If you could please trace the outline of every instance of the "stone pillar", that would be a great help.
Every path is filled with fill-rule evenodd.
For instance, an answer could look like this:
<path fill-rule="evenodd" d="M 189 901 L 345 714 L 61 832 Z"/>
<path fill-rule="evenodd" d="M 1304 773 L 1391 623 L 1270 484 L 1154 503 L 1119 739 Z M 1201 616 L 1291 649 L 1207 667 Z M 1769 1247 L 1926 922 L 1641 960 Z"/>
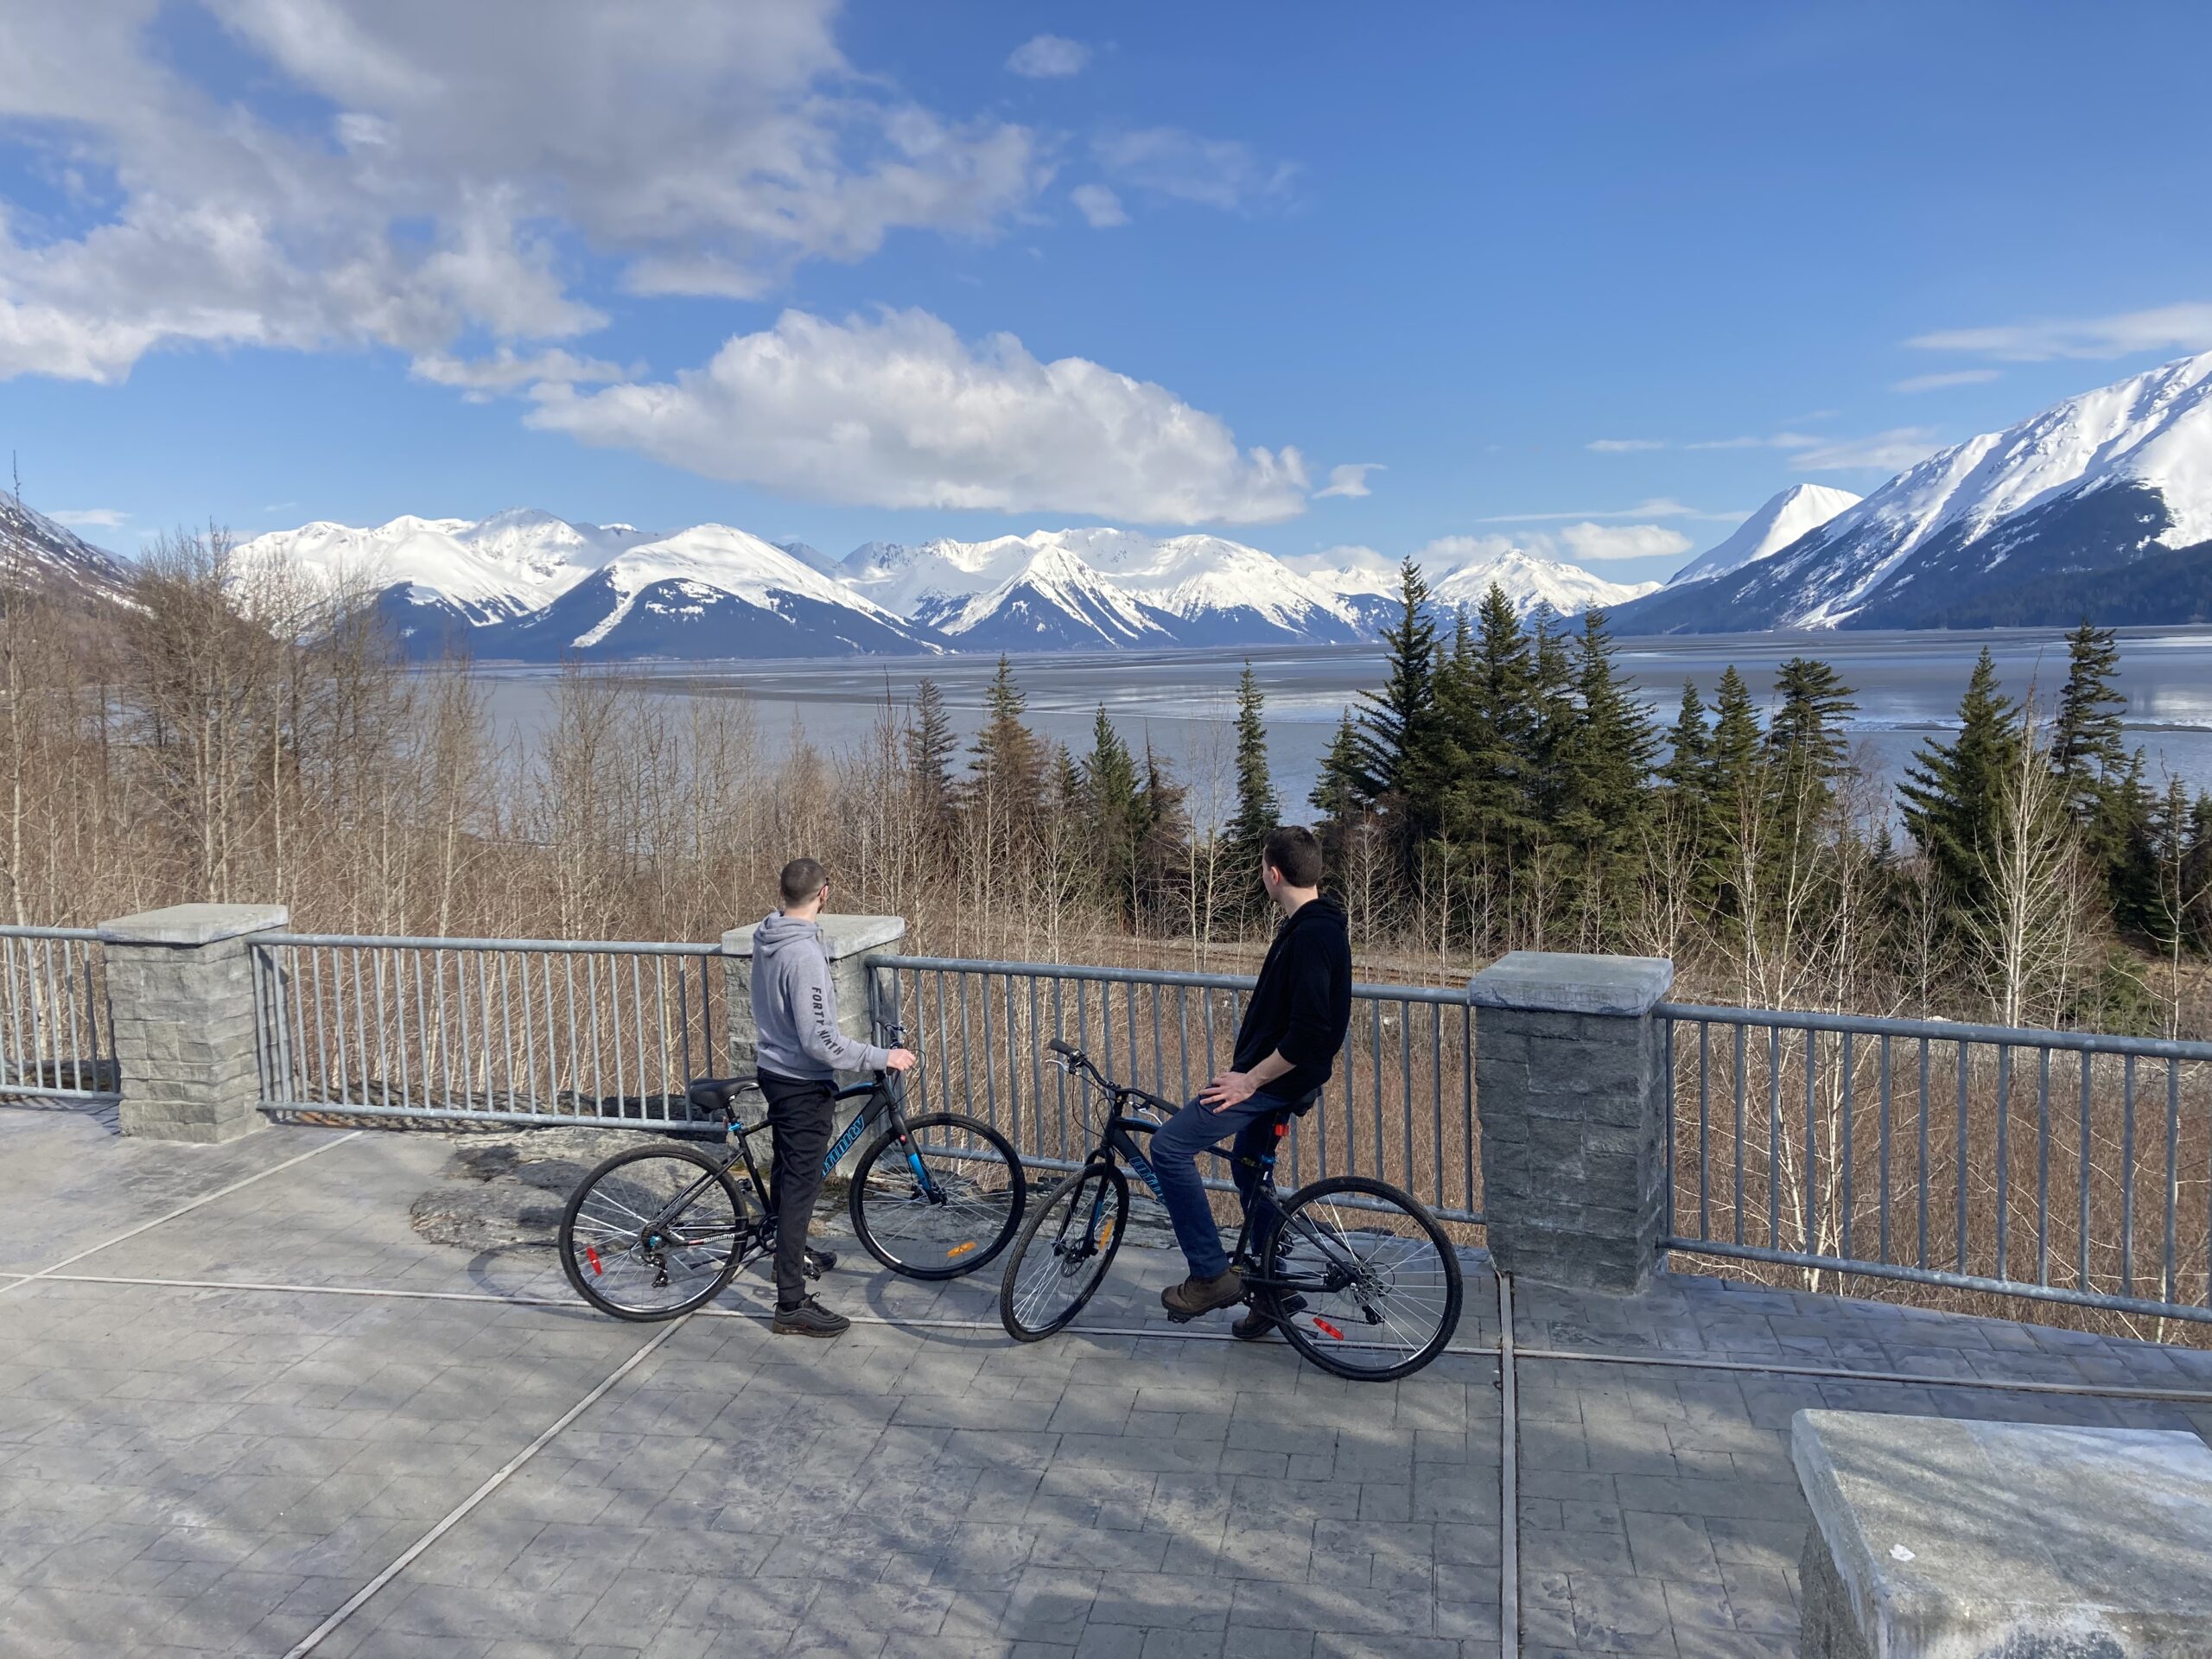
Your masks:
<path fill-rule="evenodd" d="M 894 950 L 906 931 L 904 918 L 893 916 L 824 914 L 818 918 L 830 968 L 841 1029 L 848 1037 L 884 1046 L 871 1027 L 870 976 L 864 957 Z M 728 931 L 722 937 L 733 1069 L 744 1073 L 757 1066 L 757 1033 L 751 1006 L 753 925 Z M 839 1087 L 868 1080 L 866 1073 L 840 1073 Z M 842 1169 L 857 1157 L 857 1143 L 841 1164 Z"/>
<path fill-rule="evenodd" d="M 257 1030 L 250 947 L 251 935 L 283 927 L 289 912 L 276 906 L 189 904 L 147 912 L 99 925 L 121 1087 L 119 1117 L 124 1134 L 197 1142 L 226 1141 L 261 1127 Z"/>
<path fill-rule="evenodd" d="M 1475 976 L 1468 988 L 1476 1018 L 1477 1103 L 1481 1128 L 1486 1235 L 1494 1261 L 1505 1271 L 1565 1287 L 1621 1294 L 1643 1291 L 1654 1270 L 1663 1217 L 1667 1087 L 1662 1026 L 1651 1012 L 1672 983 L 1673 964 L 1666 959 L 1515 951 Z"/>

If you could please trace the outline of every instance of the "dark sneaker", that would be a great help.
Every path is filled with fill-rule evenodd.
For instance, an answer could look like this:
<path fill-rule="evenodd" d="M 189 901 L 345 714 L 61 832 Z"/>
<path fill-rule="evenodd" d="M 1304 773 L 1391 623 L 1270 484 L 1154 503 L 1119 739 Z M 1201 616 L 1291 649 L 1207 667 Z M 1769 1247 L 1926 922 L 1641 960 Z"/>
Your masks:
<path fill-rule="evenodd" d="M 834 1338 L 847 1331 L 851 1324 L 849 1319 L 825 1308 L 810 1294 L 793 1308 L 777 1307 L 771 1332 L 777 1335 L 798 1335 L 819 1338 Z"/>
<path fill-rule="evenodd" d="M 1241 1275 L 1234 1267 L 1210 1279 L 1201 1279 L 1194 1275 L 1161 1293 L 1160 1300 L 1171 1319 L 1179 1323 L 1193 1319 L 1212 1311 L 1238 1304 L 1244 1295 Z"/>
<path fill-rule="evenodd" d="M 1264 1336 L 1278 1324 L 1277 1315 L 1255 1307 L 1232 1324 L 1231 1332 L 1234 1336 L 1243 1340 L 1255 1340 Z M 1276 1306 L 1281 1314 L 1287 1316 L 1301 1310 L 1307 1305 L 1303 1297 L 1294 1294 L 1280 1301 Z"/>
<path fill-rule="evenodd" d="M 838 1258 L 835 1252 L 809 1249 L 804 1253 L 804 1270 L 810 1277 L 818 1278 L 836 1268 Z"/>

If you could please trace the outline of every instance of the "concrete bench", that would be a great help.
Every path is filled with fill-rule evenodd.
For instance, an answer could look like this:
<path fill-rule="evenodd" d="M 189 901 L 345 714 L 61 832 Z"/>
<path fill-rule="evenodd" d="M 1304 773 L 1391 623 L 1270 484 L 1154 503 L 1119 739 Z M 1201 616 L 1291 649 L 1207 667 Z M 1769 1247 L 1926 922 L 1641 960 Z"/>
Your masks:
<path fill-rule="evenodd" d="M 1819 1409 L 1796 1414 L 1791 1428 L 1792 1457 L 1813 1516 L 1802 1567 L 1803 1659 L 2138 1659 L 2139 1655 L 2212 1659 L 2212 1450 L 2193 1433 L 1960 1421 Z"/>

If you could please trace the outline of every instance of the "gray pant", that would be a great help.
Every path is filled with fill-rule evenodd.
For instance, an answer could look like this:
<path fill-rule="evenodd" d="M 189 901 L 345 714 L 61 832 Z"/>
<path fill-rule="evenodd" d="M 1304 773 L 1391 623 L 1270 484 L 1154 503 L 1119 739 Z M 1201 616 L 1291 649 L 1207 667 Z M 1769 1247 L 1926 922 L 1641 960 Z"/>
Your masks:
<path fill-rule="evenodd" d="M 830 1081 L 791 1079 L 760 1072 L 759 1084 L 767 1102 L 773 1157 L 769 1184 L 769 1203 L 779 1225 L 774 1268 L 779 1306 L 795 1307 L 806 1294 L 804 1268 L 809 1225 L 823 1184 L 824 1160 L 833 1126 L 835 1084 Z"/>

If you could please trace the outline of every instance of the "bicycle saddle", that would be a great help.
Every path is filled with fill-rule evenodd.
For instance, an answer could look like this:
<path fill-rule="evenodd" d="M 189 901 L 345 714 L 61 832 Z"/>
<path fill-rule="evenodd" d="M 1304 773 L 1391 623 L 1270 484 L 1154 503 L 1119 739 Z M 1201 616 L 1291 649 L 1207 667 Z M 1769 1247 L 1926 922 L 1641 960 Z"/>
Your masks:
<path fill-rule="evenodd" d="M 737 1115 L 733 1102 L 735 1095 L 746 1090 L 758 1087 L 754 1076 L 746 1075 L 724 1078 L 705 1078 L 691 1080 L 687 1085 L 687 1099 L 695 1109 L 709 1115 L 721 1114 L 734 1119 Z"/>

